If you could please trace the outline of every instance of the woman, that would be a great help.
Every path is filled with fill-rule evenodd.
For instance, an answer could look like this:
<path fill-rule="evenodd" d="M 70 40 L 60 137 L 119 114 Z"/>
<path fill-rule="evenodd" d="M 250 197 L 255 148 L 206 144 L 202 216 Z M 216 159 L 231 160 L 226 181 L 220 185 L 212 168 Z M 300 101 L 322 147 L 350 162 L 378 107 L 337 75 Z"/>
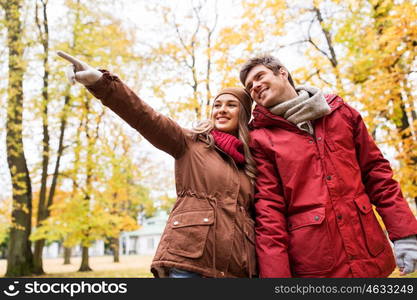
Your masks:
<path fill-rule="evenodd" d="M 151 266 L 151 270 L 155 277 L 252 277 L 256 275 L 256 264 L 254 242 L 254 223 L 251 216 L 253 193 L 253 181 L 256 169 L 248 147 L 249 137 L 247 124 L 250 118 L 252 101 L 249 95 L 241 88 L 228 88 L 221 91 L 215 98 L 212 110 L 211 120 L 199 123 L 193 130 L 183 129 L 174 121 L 156 112 L 115 76 L 104 70 L 99 71 L 63 52 L 57 52 L 60 56 L 72 63 L 72 68 L 68 74 L 71 81 L 77 81 L 85 85 L 89 91 L 139 132 L 156 147 L 166 152 L 175 158 L 175 172 L 177 200 L 172 210 Z"/>

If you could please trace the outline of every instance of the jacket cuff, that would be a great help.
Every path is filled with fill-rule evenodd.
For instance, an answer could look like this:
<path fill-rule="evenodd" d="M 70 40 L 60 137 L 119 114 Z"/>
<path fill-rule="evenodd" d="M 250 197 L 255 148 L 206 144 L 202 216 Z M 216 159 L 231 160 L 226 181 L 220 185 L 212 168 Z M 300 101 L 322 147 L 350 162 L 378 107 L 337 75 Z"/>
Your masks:
<path fill-rule="evenodd" d="M 103 73 L 103 74 L 98 81 L 91 85 L 85 86 L 89 91 L 91 93 L 97 98 L 103 101 L 111 90 L 111 85 L 112 81 L 120 81 L 120 80 L 116 75 L 112 75 L 108 70 L 103 69 L 99 69 L 99 71 Z"/>
<path fill-rule="evenodd" d="M 408 235 L 401 237 L 390 238 L 391 241 L 394 242 L 399 240 L 406 239 L 414 237 L 417 239 L 417 234 L 410 234 L 412 235 Z"/>

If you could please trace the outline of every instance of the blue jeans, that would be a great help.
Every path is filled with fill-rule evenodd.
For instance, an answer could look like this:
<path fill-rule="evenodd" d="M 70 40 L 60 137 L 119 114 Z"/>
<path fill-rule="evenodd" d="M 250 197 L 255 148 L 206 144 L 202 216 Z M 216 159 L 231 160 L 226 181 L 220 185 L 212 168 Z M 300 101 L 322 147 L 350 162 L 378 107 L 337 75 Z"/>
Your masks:
<path fill-rule="evenodd" d="M 171 268 L 169 271 L 169 278 L 201 278 L 202 276 L 200 274 L 184 270 L 175 268 Z"/>

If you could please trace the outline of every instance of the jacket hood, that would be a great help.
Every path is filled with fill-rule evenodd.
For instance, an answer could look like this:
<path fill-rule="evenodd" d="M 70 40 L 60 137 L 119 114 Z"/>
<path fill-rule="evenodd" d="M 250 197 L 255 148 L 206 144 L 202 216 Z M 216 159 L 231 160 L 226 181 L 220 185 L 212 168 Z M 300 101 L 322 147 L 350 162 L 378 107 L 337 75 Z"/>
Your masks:
<path fill-rule="evenodd" d="M 285 129 L 294 130 L 298 130 L 292 123 L 288 121 L 284 118 L 273 114 L 265 107 L 258 105 L 256 105 L 254 109 L 252 114 L 253 118 L 249 125 L 250 129 L 264 128 L 262 127 L 278 126 Z M 331 109 L 331 113 L 340 106 L 343 102 L 342 98 L 336 95 L 332 94 L 328 94 L 324 96 Z"/>

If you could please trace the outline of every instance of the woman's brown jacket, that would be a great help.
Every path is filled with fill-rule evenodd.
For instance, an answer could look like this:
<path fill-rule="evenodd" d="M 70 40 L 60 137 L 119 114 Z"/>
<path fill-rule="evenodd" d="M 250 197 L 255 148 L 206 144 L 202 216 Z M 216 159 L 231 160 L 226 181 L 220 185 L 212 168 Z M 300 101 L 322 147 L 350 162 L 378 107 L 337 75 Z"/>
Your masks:
<path fill-rule="evenodd" d="M 171 119 L 155 111 L 115 76 L 102 69 L 103 75 L 100 80 L 93 85 L 87 87 L 92 94 L 129 124 L 156 147 L 166 152 L 175 158 L 175 175 L 177 200 L 172 210 L 151 266 L 151 270 L 155 277 L 167 277 L 167 268 L 174 267 L 199 273 L 206 277 L 251 277 L 256 275 L 256 263 L 254 241 L 254 224 L 251 213 L 253 194 L 253 187 L 243 170 L 237 168 L 232 158 L 217 148 L 208 148 L 204 141 L 193 139 L 189 131 L 182 128 Z"/>

